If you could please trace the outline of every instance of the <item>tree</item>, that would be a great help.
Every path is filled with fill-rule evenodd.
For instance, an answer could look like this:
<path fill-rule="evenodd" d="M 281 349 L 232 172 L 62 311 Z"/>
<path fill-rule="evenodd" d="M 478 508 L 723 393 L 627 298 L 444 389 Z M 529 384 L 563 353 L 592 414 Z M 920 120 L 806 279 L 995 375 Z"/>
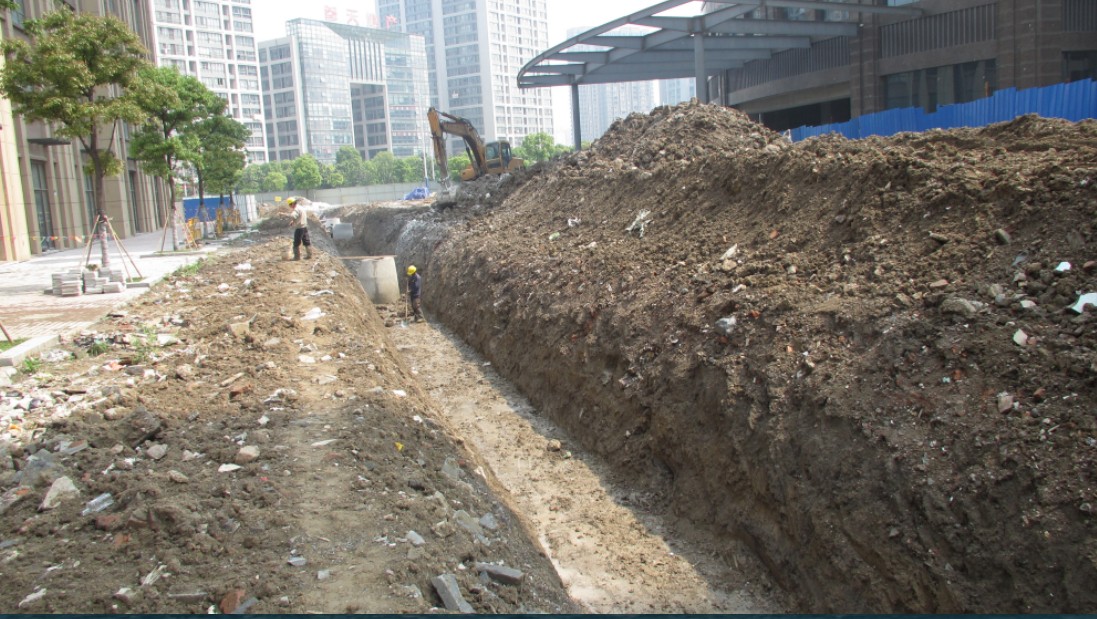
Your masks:
<path fill-rule="evenodd" d="M 288 184 L 288 178 L 280 171 L 275 170 L 268 173 L 263 180 L 260 189 L 264 192 L 274 192 L 287 190 Z"/>
<path fill-rule="evenodd" d="M 140 161 L 143 170 L 166 180 L 170 187 L 169 199 L 173 249 L 178 249 L 176 230 L 176 188 L 177 164 L 181 161 L 189 161 L 196 157 L 199 146 L 193 130 L 193 123 L 214 108 L 221 99 L 195 78 L 180 74 L 176 68 L 157 68 L 149 66 L 141 69 L 141 78 L 133 89 L 135 99 L 150 119 L 135 132 L 131 145 L 131 155 Z"/>
<path fill-rule="evenodd" d="M 521 146 L 515 149 L 515 153 L 529 164 L 546 161 L 561 153 L 570 151 L 570 148 L 557 146 L 552 136 L 546 133 L 534 133 L 525 137 Z"/>
<path fill-rule="evenodd" d="M 147 52 L 136 35 L 118 18 L 74 13 L 66 8 L 48 13 L 40 19 L 27 21 L 24 26 L 30 40 L 7 39 L 1 46 L 8 59 L 0 77 L 0 92 L 11 101 L 13 111 L 29 122 L 43 122 L 52 126 L 55 136 L 78 140 L 87 157 L 85 171 L 92 175 L 97 216 L 93 233 L 100 239 L 102 267 L 108 267 L 105 179 L 123 171 L 122 161 L 111 151 L 120 122 L 141 123 L 148 117 L 136 103 L 128 88 L 139 79 L 139 69 L 148 66 Z"/>
<path fill-rule="evenodd" d="M 421 158 L 416 156 L 411 156 L 399 159 L 400 167 L 400 178 L 402 182 L 409 183 L 416 183 L 421 182 L 424 177 L 423 163 Z"/>
<path fill-rule="evenodd" d="M 399 162 L 391 152 L 384 151 L 371 158 L 367 164 L 369 184 L 389 184 L 399 182 L 401 171 Z"/>
<path fill-rule="evenodd" d="M 313 155 L 306 154 L 294 159 L 292 166 L 292 175 L 294 188 L 305 191 L 318 188 L 322 183 L 322 177 L 319 163 Z"/>
<path fill-rule="evenodd" d="M 191 127 L 191 131 L 197 141 L 198 145 L 193 157 L 188 160 L 194 169 L 197 178 L 200 202 L 204 201 L 206 183 L 213 181 L 222 192 L 227 184 L 234 183 L 238 173 L 242 171 L 246 163 L 246 155 L 243 150 L 251 131 L 244 125 L 224 114 L 226 104 L 224 100 L 215 96 L 205 116 Z"/>
<path fill-rule="evenodd" d="M 448 160 L 448 166 L 450 173 L 450 178 L 455 181 L 460 181 L 462 172 L 471 165 L 471 160 L 467 154 L 460 154 L 450 157 Z"/>
<path fill-rule="evenodd" d="M 321 166 L 322 186 L 325 188 L 337 188 L 345 186 L 345 177 L 334 164 L 329 164 Z"/>
<path fill-rule="evenodd" d="M 344 182 L 346 186 L 358 186 L 366 183 L 366 169 L 365 162 L 358 150 L 351 146 L 343 146 L 336 152 L 336 161 L 335 165 L 337 169 L 344 177 Z"/>

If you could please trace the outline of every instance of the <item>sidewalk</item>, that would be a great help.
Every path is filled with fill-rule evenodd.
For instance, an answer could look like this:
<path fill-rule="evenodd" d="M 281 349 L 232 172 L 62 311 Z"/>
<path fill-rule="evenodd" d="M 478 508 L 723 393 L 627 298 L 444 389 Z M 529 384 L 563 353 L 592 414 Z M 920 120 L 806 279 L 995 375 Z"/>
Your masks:
<path fill-rule="evenodd" d="M 179 268 L 195 262 L 223 247 L 225 241 L 237 237 L 239 233 L 217 241 L 207 241 L 196 250 L 158 256 L 163 236 L 162 231 L 136 235 L 121 242 L 143 280 L 120 293 L 83 295 L 67 297 L 54 296 L 51 292 L 52 274 L 82 267 L 85 255 L 85 248 L 46 253 L 22 262 L 0 263 L 0 321 L 13 339 L 29 339 L 44 336 L 69 336 L 95 323 L 113 309 L 129 302 L 144 293 L 151 286 Z M 108 243 L 111 268 L 123 269 L 123 258 L 115 242 Z M 101 251 L 97 240 L 92 246 L 90 263 L 100 263 Z M 130 270 L 130 277 L 137 277 L 133 263 L 127 258 L 124 263 Z M 170 236 L 163 245 L 170 250 Z"/>

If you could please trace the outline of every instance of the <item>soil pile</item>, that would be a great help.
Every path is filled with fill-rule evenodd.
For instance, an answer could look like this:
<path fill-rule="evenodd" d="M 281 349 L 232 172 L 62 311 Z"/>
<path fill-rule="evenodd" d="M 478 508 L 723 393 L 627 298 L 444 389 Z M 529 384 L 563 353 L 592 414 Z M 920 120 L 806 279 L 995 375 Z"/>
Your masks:
<path fill-rule="evenodd" d="M 714 547 L 746 539 L 772 574 L 809 612 L 1074 612 L 1094 607 L 1097 422 L 1093 417 L 1097 356 L 1092 311 L 1068 310 L 1084 293 L 1097 292 L 1097 125 L 1025 117 L 993 127 L 856 141 L 826 137 L 793 144 L 729 109 L 688 104 L 622 120 L 590 149 L 528 172 L 521 182 L 495 185 L 490 199 L 467 201 L 463 214 L 423 215 L 413 228 L 449 226 L 446 235 L 375 238 L 378 254 L 399 243 L 424 274 L 425 306 L 484 354 L 538 406 L 585 444 L 634 476 L 650 502 L 711 533 Z"/>
<path fill-rule="evenodd" d="M 283 262 L 285 240 L 247 245 L 196 268 L 181 271 L 69 347 L 79 358 L 46 364 L 39 373 L 4 388 L 0 409 L 5 421 L 0 451 L 0 571 L 3 608 L 13 612 L 264 613 L 426 612 L 438 607 L 502 613 L 575 611 L 556 575 L 519 518 L 492 489 L 492 480 L 440 416 L 388 339 L 383 321 L 352 275 L 324 251 L 311 261 Z M 312 238 L 330 249 L 330 242 L 317 226 Z M 285 233 L 285 220 L 264 226 Z"/>

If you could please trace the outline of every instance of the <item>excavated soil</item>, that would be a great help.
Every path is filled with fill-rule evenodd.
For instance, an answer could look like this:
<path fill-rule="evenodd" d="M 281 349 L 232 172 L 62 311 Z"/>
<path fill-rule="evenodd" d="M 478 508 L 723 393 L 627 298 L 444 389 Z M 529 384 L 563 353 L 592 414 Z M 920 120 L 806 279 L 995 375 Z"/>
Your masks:
<path fill-rule="evenodd" d="M 744 542 L 802 612 L 1084 612 L 1097 604 L 1097 541 L 1094 536 L 1097 353 L 1093 309 L 1070 310 L 1082 294 L 1097 292 L 1097 125 L 1025 117 L 990 127 L 851 141 L 830 136 L 793 144 L 729 109 L 688 104 L 622 119 L 590 149 L 502 180 L 486 180 L 466 188 L 457 207 L 443 211 L 352 208 L 342 214 L 359 232 L 354 249 L 396 254 L 423 274 L 425 308 L 478 351 L 575 442 L 630 478 L 647 507 L 677 519 L 677 528 L 707 534 L 711 548 L 729 560 Z"/>
<path fill-rule="evenodd" d="M 397 353 L 384 322 L 352 274 L 326 252 L 303 262 L 282 261 L 289 242 L 284 236 L 276 241 L 253 243 L 214 258 L 196 272 L 180 272 L 66 347 L 80 357 L 45 364 L 40 372 L 4 388 L 0 520 L 0 606 L 8 612 L 125 613 L 423 613 L 458 605 L 440 596 L 434 579 L 446 576 L 467 610 L 483 613 L 563 613 L 576 611 L 545 554 L 476 456 L 466 448 Z M 312 238 L 327 241 L 318 226 Z"/>
<path fill-rule="evenodd" d="M 689 104 L 622 119 L 590 149 L 503 179 L 473 183 L 453 209 L 353 207 L 339 214 L 359 235 L 339 248 L 345 255 L 390 254 L 421 269 L 426 313 L 482 356 L 482 374 L 438 358 L 444 331 L 402 323 L 399 307 L 373 307 L 318 226 L 313 237 L 326 250 L 313 260 L 286 263 L 284 221 L 275 241 L 249 242 L 192 272 L 181 272 L 65 348 L 77 354 L 3 387 L 0 453 L 0 599 L 10 612 L 428 612 L 445 607 L 486 613 L 653 612 L 1086 612 L 1097 605 L 1097 543 L 1094 536 L 1097 356 L 1093 309 L 1069 309 L 1084 294 L 1097 291 L 1097 125 L 1024 117 L 999 126 L 850 142 L 831 136 L 793 144 L 729 109 Z M 618 581 L 580 606 L 564 589 L 598 584 L 598 569 Z M 518 390 L 480 391 L 499 377 Z"/>

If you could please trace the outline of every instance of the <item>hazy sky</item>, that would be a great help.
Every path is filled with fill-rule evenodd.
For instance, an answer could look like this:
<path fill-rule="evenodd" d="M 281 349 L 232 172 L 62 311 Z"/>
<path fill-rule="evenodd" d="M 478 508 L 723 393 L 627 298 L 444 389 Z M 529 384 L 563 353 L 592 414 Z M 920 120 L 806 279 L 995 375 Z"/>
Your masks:
<path fill-rule="evenodd" d="M 324 20 L 334 13 L 334 21 L 346 23 L 354 18 L 360 25 L 368 26 L 368 15 L 374 14 L 376 4 L 370 0 L 317 0 L 298 3 L 270 0 L 260 0 L 252 4 L 252 9 L 257 39 L 261 41 L 285 35 L 284 26 L 286 21 L 299 17 Z M 563 42 L 569 28 L 591 28 L 655 4 L 660 0 L 548 0 L 548 11 L 551 45 Z"/>
<path fill-rule="evenodd" d="M 370 20 L 375 11 L 376 3 L 371 0 L 316 0 L 297 3 L 278 0 L 258 0 L 251 5 L 257 40 L 263 41 L 284 36 L 286 21 L 299 17 L 345 23 L 357 22 L 360 26 L 371 26 Z M 567 37 L 568 30 L 574 28 L 590 29 L 656 4 L 661 0 L 548 0 L 549 40 L 550 46 L 562 43 Z M 554 136 L 558 142 L 571 144 L 571 103 L 570 90 L 566 88 L 553 88 Z M 695 2 L 673 14 L 695 14 L 700 12 L 700 2 Z"/>

